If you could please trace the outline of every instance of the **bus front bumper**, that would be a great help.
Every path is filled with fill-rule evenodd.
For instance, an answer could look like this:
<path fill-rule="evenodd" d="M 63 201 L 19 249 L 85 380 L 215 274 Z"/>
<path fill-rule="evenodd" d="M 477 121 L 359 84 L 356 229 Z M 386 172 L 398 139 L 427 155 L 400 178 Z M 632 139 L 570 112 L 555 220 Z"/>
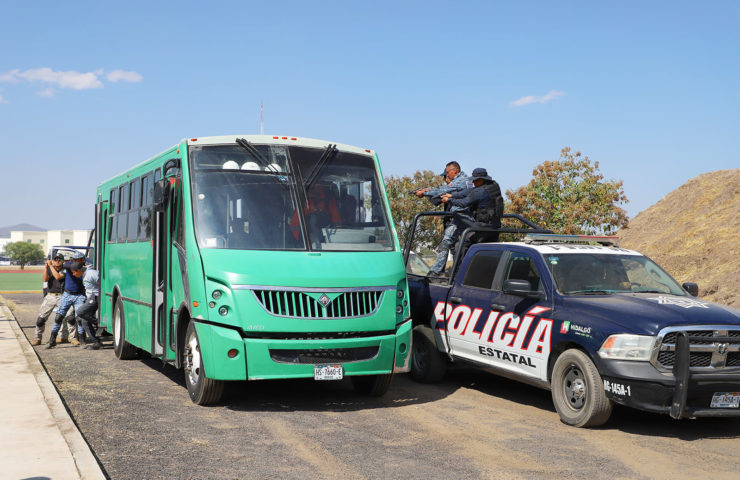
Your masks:
<path fill-rule="evenodd" d="M 314 378 L 316 365 L 341 365 L 345 376 L 397 373 L 409 371 L 411 344 L 411 320 L 407 320 L 397 326 L 396 331 L 377 335 L 345 338 L 301 339 L 298 333 L 289 339 L 245 337 L 237 330 L 208 323 L 196 323 L 206 377 L 219 380 L 249 380 L 303 378 Z"/>

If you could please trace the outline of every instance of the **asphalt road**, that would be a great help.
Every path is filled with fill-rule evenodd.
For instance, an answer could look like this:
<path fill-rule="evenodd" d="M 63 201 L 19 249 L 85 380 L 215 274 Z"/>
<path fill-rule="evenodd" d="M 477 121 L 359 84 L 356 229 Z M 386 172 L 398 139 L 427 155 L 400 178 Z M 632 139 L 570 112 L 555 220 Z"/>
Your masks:
<path fill-rule="evenodd" d="M 561 424 L 551 402 L 550 393 L 470 368 L 451 369 L 444 381 L 435 385 L 418 385 L 407 375 L 397 375 L 389 392 L 379 400 L 355 395 L 349 382 L 275 381 L 229 383 L 223 403 L 210 407 L 197 407 L 189 401 L 182 372 L 143 355 L 138 360 L 118 361 L 109 345 L 97 352 L 63 344 L 52 350 L 35 348 L 77 424 L 108 476 L 114 479 L 356 478 L 389 479 L 518 478 L 736 478 L 740 469 L 740 420 L 710 419 L 675 421 L 667 417 L 617 407 L 606 426 L 596 429 L 577 429 Z M 16 315 L 27 336 L 31 336 L 41 296 L 37 294 L 4 294 L 17 305 Z"/>

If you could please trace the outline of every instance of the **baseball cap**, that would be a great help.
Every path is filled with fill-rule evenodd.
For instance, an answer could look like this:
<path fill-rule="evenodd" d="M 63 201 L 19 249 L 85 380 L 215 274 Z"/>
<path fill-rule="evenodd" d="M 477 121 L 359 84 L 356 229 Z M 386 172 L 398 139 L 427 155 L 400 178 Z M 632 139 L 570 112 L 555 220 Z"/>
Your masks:
<path fill-rule="evenodd" d="M 85 258 L 83 254 L 80 252 L 76 251 L 71 255 L 71 259 L 76 260 L 83 259 Z"/>
<path fill-rule="evenodd" d="M 59 252 L 58 252 L 51 258 L 54 260 L 64 260 L 64 255 Z"/>

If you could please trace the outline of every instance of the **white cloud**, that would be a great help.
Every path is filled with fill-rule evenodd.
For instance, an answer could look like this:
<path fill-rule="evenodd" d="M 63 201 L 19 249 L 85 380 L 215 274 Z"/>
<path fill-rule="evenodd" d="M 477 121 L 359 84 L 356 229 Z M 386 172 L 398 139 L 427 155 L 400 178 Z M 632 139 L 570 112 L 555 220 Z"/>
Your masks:
<path fill-rule="evenodd" d="M 31 82 L 39 82 L 58 86 L 60 88 L 67 88 L 75 90 L 83 90 L 104 87 L 98 76 L 102 74 L 102 70 L 82 73 L 75 71 L 55 71 L 47 67 L 43 68 L 31 69 L 22 72 L 16 69 L 0 76 L 0 80 L 15 83 L 20 80 L 25 80 Z"/>
<path fill-rule="evenodd" d="M 114 70 L 107 75 L 108 81 L 115 82 L 121 81 L 128 82 L 137 83 L 141 82 L 143 77 L 138 73 L 134 71 Z"/>
<path fill-rule="evenodd" d="M 566 92 L 554 90 L 552 90 L 543 96 L 537 96 L 531 95 L 522 97 L 509 103 L 510 107 L 519 107 L 535 103 L 543 104 L 560 97 L 566 95 Z"/>
<path fill-rule="evenodd" d="M 8 102 L 1 94 L 0 97 L 0 104 L 7 104 Z"/>
<path fill-rule="evenodd" d="M 53 97 L 56 92 L 53 88 L 46 88 L 46 89 L 36 92 L 37 95 L 41 97 L 45 97 L 50 98 L 48 97 Z"/>

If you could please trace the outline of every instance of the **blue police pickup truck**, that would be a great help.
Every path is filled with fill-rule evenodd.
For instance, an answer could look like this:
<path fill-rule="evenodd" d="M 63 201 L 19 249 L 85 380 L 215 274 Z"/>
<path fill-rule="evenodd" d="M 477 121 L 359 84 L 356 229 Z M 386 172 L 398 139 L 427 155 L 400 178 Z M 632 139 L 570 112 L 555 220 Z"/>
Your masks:
<path fill-rule="evenodd" d="M 740 416 L 740 311 L 697 299 L 697 284 L 678 284 L 670 275 L 643 254 L 614 245 L 615 237 L 591 237 L 529 233 L 522 242 L 475 243 L 456 258 L 448 278 L 433 278 L 416 268 L 408 268 L 411 313 L 415 324 L 411 375 L 419 382 L 440 381 L 450 363 L 472 364 L 510 378 L 549 389 L 562 422 L 578 427 L 597 426 L 607 422 L 614 403 L 652 412 L 666 413 L 675 418 Z"/>

